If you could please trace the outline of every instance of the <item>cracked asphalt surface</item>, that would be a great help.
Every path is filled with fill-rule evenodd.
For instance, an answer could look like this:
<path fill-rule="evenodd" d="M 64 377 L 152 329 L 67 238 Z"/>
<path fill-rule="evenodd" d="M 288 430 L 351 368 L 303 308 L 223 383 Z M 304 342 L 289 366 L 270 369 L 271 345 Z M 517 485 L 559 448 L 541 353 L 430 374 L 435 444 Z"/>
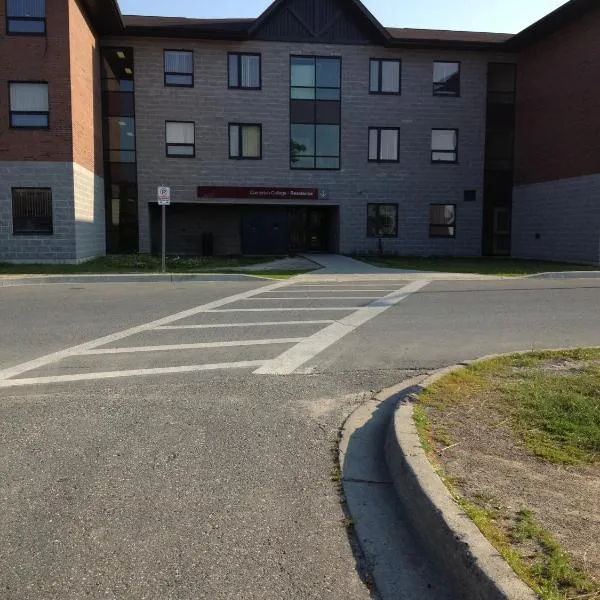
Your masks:
<path fill-rule="evenodd" d="M 302 374 L 280 376 L 254 375 L 251 369 L 229 369 L 0 388 L 0 599 L 144 598 L 149 599 L 365 599 L 371 596 L 356 567 L 366 567 L 352 550 L 332 473 L 331 447 L 345 418 L 373 393 L 418 373 L 486 353 L 545 347 L 600 344 L 600 280 L 436 281 L 351 333 L 305 364 Z M 0 369 L 206 303 L 270 285 L 259 281 L 241 283 L 51 285 L 0 289 Z M 272 359 L 294 344 L 236 347 L 124 355 L 75 356 L 22 375 L 26 377 L 187 364 Z M 145 332 L 110 347 L 234 340 L 306 337 L 328 325 L 293 325 Z M 301 320 L 337 320 L 344 312 L 263 312 L 257 313 L 205 313 L 180 322 L 185 325 Z M 425 573 L 415 573 L 416 584 L 447 598 L 446 583 L 433 567 Z M 364 283 L 330 285 L 332 296 L 358 296 L 350 289 L 379 287 Z M 282 307 L 285 303 L 255 298 L 244 307 Z M 370 300 L 331 300 L 331 306 L 365 305 Z M 404 282 L 384 282 L 381 287 L 390 291 L 403 287 Z M 417 546 L 413 547 L 414 562 L 426 561 Z M 303 299 L 287 306 L 311 305 Z"/>

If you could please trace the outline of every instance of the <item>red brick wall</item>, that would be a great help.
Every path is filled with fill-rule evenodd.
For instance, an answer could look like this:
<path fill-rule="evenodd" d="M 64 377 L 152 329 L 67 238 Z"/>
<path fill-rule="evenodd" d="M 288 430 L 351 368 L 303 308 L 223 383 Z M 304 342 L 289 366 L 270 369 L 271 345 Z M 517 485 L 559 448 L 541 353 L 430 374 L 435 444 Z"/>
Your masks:
<path fill-rule="evenodd" d="M 100 175 L 102 174 L 102 137 L 99 62 L 99 51 L 96 39 L 94 34 L 75 0 L 69 0 L 69 24 L 71 48 L 70 66 L 73 140 L 73 160 L 82 166 Z"/>
<path fill-rule="evenodd" d="M 525 184 L 600 173 L 600 8 L 522 52 L 519 60 L 515 175 L 517 184 Z"/>
<path fill-rule="evenodd" d="M 68 7 L 67 0 L 52 0 L 47 3 L 47 36 L 20 36 L 6 35 L 5 2 L 0 0 L 0 98 L 0 160 L 11 161 L 27 160 L 50 161 L 72 161 L 71 97 L 70 86 L 68 18 Z M 8 112 L 9 100 L 8 81 L 49 81 L 50 129 L 46 131 L 29 131 L 9 128 L 9 116 Z"/>

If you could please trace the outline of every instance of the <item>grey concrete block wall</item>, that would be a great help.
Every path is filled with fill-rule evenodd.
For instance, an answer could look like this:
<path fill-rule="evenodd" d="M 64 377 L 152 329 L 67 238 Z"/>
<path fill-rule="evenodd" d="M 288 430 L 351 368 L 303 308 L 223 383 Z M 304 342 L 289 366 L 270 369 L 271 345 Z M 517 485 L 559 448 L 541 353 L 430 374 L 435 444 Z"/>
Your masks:
<path fill-rule="evenodd" d="M 75 224 L 76 248 L 76 257 L 79 261 L 105 255 L 106 249 L 105 233 L 106 229 L 105 220 L 104 179 L 85 168 L 75 163 L 73 166 L 74 178 Z"/>
<path fill-rule="evenodd" d="M 0 261 L 31 263 L 74 263 L 105 254 L 104 191 L 103 179 L 95 175 L 79 165 L 71 163 L 26 161 L 28 162 L 0 162 Z M 52 192 L 53 235 L 14 235 L 12 217 L 12 187 L 50 188 Z"/>
<path fill-rule="evenodd" d="M 514 257 L 553 260 L 580 261 L 600 264 L 600 174 L 515 187 L 513 205 L 512 253 Z"/>
<path fill-rule="evenodd" d="M 104 44 L 135 47 L 136 129 L 138 157 L 140 236 L 142 252 L 150 249 L 148 201 L 154 201 L 157 185 L 170 185 L 176 202 L 196 202 L 197 185 L 317 187 L 329 191 L 329 202 L 340 206 L 341 252 L 368 252 L 377 250 L 377 240 L 366 238 L 367 203 L 399 203 L 399 238 L 385 240 L 385 250 L 404 254 L 479 255 L 481 251 L 487 62 L 513 59 L 481 52 L 415 51 L 392 50 L 378 47 L 288 43 L 230 42 L 149 39 L 106 40 Z M 296 171 L 289 167 L 289 63 L 291 54 L 342 56 L 342 167 L 340 171 Z M 262 91 L 230 90 L 227 84 L 227 51 L 261 52 L 262 56 Z M 237 161 L 228 159 L 228 125 L 231 121 L 263 124 L 263 161 Z M 402 96 L 369 95 L 369 58 L 401 58 L 402 62 Z M 388 126 L 401 128 L 401 152 L 399 164 L 368 163 L 368 126 Z M 164 87 L 163 50 L 170 48 L 194 50 L 195 87 L 191 89 Z M 165 120 L 195 121 L 196 159 L 165 157 Z M 462 94 L 460 98 L 433 97 L 432 90 L 433 60 L 461 60 Z M 430 144 L 432 128 L 459 128 L 459 164 L 431 164 Z M 430 239 L 429 234 L 429 206 L 434 203 L 457 204 L 457 239 Z M 477 203 L 463 203 L 464 189 L 477 190 Z"/>
<path fill-rule="evenodd" d="M 0 260 L 15 262 L 70 262 L 76 260 L 75 241 L 75 229 L 73 195 L 73 163 L 47 162 L 0 162 Z M 12 219 L 12 187 L 43 187 L 52 189 L 53 235 L 14 235 Z"/>

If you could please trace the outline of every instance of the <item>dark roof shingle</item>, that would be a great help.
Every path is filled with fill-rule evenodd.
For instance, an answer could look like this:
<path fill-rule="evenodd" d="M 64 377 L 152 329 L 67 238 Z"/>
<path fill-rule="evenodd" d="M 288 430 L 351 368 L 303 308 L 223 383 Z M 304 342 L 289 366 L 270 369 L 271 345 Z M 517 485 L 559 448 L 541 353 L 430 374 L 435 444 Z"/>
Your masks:
<path fill-rule="evenodd" d="M 212 30 L 217 31 L 234 31 L 239 32 L 244 31 L 256 20 L 252 19 L 198 19 L 178 17 L 149 16 L 133 15 L 123 15 L 123 21 L 126 28 L 139 29 L 139 28 L 150 29 L 167 29 L 171 28 L 184 29 Z"/>
<path fill-rule="evenodd" d="M 511 38 L 513 34 L 463 31 L 437 30 L 401 28 L 386 28 L 394 40 L 403 41 L 424 41 L 478 43 L 496 43 L 500 44 Z"/>

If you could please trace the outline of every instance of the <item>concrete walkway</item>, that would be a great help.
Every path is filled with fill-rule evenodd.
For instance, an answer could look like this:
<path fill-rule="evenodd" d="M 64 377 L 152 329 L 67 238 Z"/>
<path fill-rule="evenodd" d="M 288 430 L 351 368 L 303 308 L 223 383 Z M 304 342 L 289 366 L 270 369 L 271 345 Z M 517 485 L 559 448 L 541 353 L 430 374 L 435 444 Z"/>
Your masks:
<path fill-rule="evenodd" d="M 380 279 L 393 280 L 416 280 L 420 279 L 431 280 L 465 280 L 496 279 L 496 277 L 474 274 L 417 271 L 391 268 L 382 268 L 338 254 L 310 254 L 301 256 L 319 265 L 321 269 L 297 277 L 306 281 L 320 281 L 325 280 L 346 281 Z"/>

